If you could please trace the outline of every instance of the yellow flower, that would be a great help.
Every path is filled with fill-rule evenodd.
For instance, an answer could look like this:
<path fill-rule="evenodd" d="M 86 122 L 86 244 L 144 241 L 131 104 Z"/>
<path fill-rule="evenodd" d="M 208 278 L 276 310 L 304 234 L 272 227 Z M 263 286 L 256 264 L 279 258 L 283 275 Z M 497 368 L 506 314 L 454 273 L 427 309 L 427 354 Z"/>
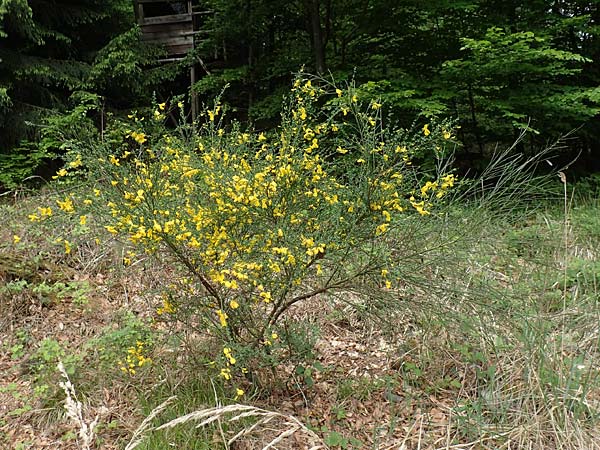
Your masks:
<path fill-rule="evenodd" d="M 16 245 L 17 244 L 20 242 L 21 242 L 21 238 L 17 235 L 13 235 L 13 241 Z"/>
<path fill-rule="evenodd" d="M 298 111 L 300 115 L 300 119 L 304 121 L 307 117 L 307 113 L 304 107 L 300 107 Z"/>
<path fill-rule="evenodd" d="M 450 139 L 452 137 L 451 132 L 450 132 L 446 130 L 445 131 L 444 129 L 443 134 L 444 139 Z"/>
<path fill-rule="evenodd" d="M 446 189 L 454 186 L 455 180 L 455 176 L 452 174 L 448 174 L 450 175 L 447 175 L 442 178 L 442 182 L 441 189 Z"/>
<path fill-rule="evenodd" d="M 429 124 L 425 124 L 422 129 L 424 135 L 426 136 L 430 135 L 431 132 L 428 127 L 429 127 Z"/>
<path fill-rule="evenodd" d="M 223 352 L 227 359 L 230 364 L 235 365 L 236 361 L 237 360 L 233 357 L 231 349 L 227 347 L 226 346 L 223 350 Z"/>
<path fill-rule="evenodd" d="M 40 213 L 42 218 L 52 216 L 52 209 L 49 207 L 39 207 L 38 209 Z"/>
<path fill-rule="evenodd" d="M 107 226 L 103 227 L 110 233 L 113 234 L 117 234 L 118 232 L 114 226 Z"/>
<path fill-rule="evenodd" d="M 176 308 L 168 299 L 164 299 L 163 302 L 163 306 L 158 308 L 157 308 L 156 312 L 158 315 L 167 314 L 172 314 L 176 312 Z M 130 254 L 130 256 L 134 256 L 132 255 Z M 130 261 L 130 258 L 126 258 L 129 259 Z"/>
<path fill-rule="evenodd" d="M 259 295 L 263 300 L 265 303 L 269 303 L 272 299 L 271 293 L 269 292 L 261 292 Z"/>
<path fill-rule="evenodd" d="M 216 312 L 218 316 L 220 324 L 223 327 L 227 327 L 227 323 L 228 315 L 221 310 L 220 309 L 216 311 Z"/>
<path fill-rule="evenodd" d="M 60 209 L 66 212 L 70 213 L 74 211 L 74 208 L 73 203 L 71 198 L 67 197 L 66 196 L 64 201 L 57 200 L 57 203 Z"/>
<path fill-rule="evenodd" d="M 377 110 L 381 108 L 382 105 L 380 103 L 374 102 L 373 102 L 371 106 L 371 107 L 373 110 Z"/>
<path fill-rule="evenodd" d="M 376 228 L 376 235 L 380 235 L 386 233 L 389 228 L 389 223 L 383 223 Z"/>
<path fill-rule="evenodd" d="M 357 103 L 358 102 L 358 98 L 357 95 L 353 95 L 351 100 L 352 100 L 353 103 Z"/>
<path fill-rule="evenodd" d="M 58 171 L 57 171 L 56 175 L 51 178 L 56 179 L 59 177 L 63 177 L 66 176 L 68 172 L 67 171 L 65 168 L 62 168 Z"/>
<path fill-rule="evenodd" d="M 166 105 L 166 103 L 162 103 L 158 105 L 160 110 L 164 110 Z"/>
<path fill-rule="evenodd" d="M 435 191 L 437 188 L 438 184 L 437 182 L 433 182 L 427 181 L 425 185 L 422 187 L 421 188 L 421 194 L 423 197 L 427 196 L 428 191 Z"/>
<path fill-rule="evenodd" d="M 341 97 L 343 93 L 341 89 L 340 91 L 339 87 L 337 90 L 336 88 L 336 93 L 338 97 Z"/>
<path fill-rule="evenodd" d="M 82 157 L 78 155 L 76 160 L 69 163 L 69 165 L 71 168 L 75 168 L 79 167 L 83 165 L 81 158 Z"/>
<path fill-rule="evenodd" d="M 138 133 L 134 131 L 135 132 L 131 132 L 130 135 L 134 140 L 140 144 L 143 144 L 145 141 L 146 143 L 146 138 L 144 134 L 142 133 Z"/>
<path fill-rule="evenodd" d="M 410 200 L 411 204 L 419 214 L 423 216 L 428 214 L 429 216 L 430 212 L 424 209 L 424 201 L 418 202 L 415 201 L 414 197 L 410 197 Z"/>
<path fill-rule="evenodd" d="M 231 309 L 235 309 L 239 308 L 239 303 L 237 301 L 233 300 L 232 301 L 231 299 L 230 304 Z"/>
<path fill-rule="evenodd" d="M 79 219 L 80 226 L 81 225 L 86 225 L 87 220 L 87 216 L 85 215 L 81 215 Z"/>
<path fill-rule="evenodd" d="M 68 240 L 64 240 L 65 254 L 67 254 L 67 255 L 71 253 L 71 245 Z"/>
<path fill-rule="evenodd" d="M 236 391 L 236 395 L 235 400 L 239 399 L 241 397 L 245 394 L 244 390 L 237 388 Z"/>

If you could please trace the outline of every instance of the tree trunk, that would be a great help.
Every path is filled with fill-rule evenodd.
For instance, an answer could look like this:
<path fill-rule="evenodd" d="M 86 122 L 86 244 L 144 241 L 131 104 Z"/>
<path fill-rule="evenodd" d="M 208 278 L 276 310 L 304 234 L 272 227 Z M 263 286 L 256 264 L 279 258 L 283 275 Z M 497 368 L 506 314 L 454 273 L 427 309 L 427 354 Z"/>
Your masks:
<path fill-rule="evenodd" d="M 307 7 L 310 19 L 310 28 L 312 40 L 312 44 L 315 60 L 315 67 L 318 74 L 322 74 L 326 71 L 325 52 L 322 27 L 321 28 L 320 5 L 319 0 L 307 0 Z"/>

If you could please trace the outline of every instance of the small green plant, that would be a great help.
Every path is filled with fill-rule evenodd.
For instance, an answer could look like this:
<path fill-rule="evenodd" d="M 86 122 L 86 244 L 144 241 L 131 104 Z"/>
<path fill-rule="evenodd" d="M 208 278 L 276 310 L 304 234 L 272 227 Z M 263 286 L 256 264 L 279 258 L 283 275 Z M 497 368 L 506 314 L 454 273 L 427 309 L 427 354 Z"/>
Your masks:
<path fill-rule="evenodd" d="M 345 449 L 358 449 L 363 448 L 363 443 L 359 440 L 355 438 L 351 437 L 347 437 L 340 433 L 335 431 L 330 431 L 327 427 L 323 427 L 322 431 L 324 434 L 324 443 L 332 448 Z"/>
<path fill-rule="evenodd" d="M 28 294 L 39 300 L 40 304 L 47 306 L 57 301 L 69 299 L 76 305 L 85 305 L 87 302 L 87 296 L 90 290 L 89 282 L 85 281 L 81 282 L 77 281 L 63 282 L 58 281 L 54 282 L 49 282 L 43 281 L 40 283 L 35 283 L 24 280 L 13 280 L 0 287 L 0 295 L 5 294 L 12 296 L 24 294 Z"/>
<path fill-rule="evenodd" d="M 114 324 L 103 331 L 100 336 L 89 341 L 85 347 L 88 354 L 97 360 L 104 371 L 117 370 L 127 375 L 134 376 L 139 368 L 151 364 L 149 353 L 153 343 L 154 333 L 147 322 L 137 317 L 133 313 L 126 311 L 117 317 Z"/>
<path fill-rule="evenodd" d="M 27 333 L 20 329 L 16 334 L 17 342 L 10 347 L 9 350 L 12 360 L 18 360 L 22 358 L 25 354 L 27 345 L 29 341 L 29 337 L 28 337 Z"/>
<path fill-rule="evenodd" d="M 296 366 L 295 373 L 306 387 L 311 388 L 314 384 L 314 377 L 316 371 L 323 371 L 324 369 L 323 365 L 318 361 L 312 361 L 311 364 L 304 365 L 300 365 Z"/>

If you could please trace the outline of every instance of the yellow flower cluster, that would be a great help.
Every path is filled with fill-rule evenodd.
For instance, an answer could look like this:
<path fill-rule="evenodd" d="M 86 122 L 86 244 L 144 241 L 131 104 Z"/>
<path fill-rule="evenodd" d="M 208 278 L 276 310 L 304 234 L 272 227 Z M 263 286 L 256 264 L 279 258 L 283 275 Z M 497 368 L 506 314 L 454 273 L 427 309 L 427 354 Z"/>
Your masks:
<path fill-rule="evenodd" d="M 132 376 L 136 374 L 136 368 L 138 368 L 151 363 L 152 362 L 151 358 L 145 356 L 145 352 L 144 343 L 138 340 L 135 346 L 130 347 L 127 351 L 127 355 L 125 361 L 119 360 L 118 364 L 121 371 L 128 374 Z"/>
<path fill-rule="evenodd" d="M 174 304 L 167 298 L 164 298 L 161 306 L 158 308 L 156 310 L 157 315 L 169 314 L 173 314 L 176 312 L 176 308 Z"/>
<path fill-rule="evenodd" d="M 138 144 L 142 144 L 146 142 L 147 140 L 145 134 L 143 133 L 132 131 L 130 134 L 130 135 Z"/>
<path fill-rule="evenodd" d="M 232 379 L 232 367 L 236 364 L 237 360 L 233 355 L 233 350 L 229 347 L 225 346 L 223 349 L 223 353 L 225 360 L 225 367 L 222 367 L 219 374 L 224 380 L 229 381 Z M 244 390 L 237 388 L 236 391 L 236 399 L 244 395 Z M 247 373 L 248 371 L 245 367 L 241 367 L 241 373 Z"/>

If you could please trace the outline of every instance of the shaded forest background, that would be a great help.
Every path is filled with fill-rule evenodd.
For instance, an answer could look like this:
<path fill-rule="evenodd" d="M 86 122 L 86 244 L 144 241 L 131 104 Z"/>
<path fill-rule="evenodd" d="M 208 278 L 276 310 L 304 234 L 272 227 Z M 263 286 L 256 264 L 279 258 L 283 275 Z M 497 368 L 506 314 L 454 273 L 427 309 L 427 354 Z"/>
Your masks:
<path fill-rule="evenodd" d="M 562 154 L 566 160 L 579 154 L 579 167 L 587 171 L 599 170 L 600 112 L 600 0 L 535 0 L 521 1 L 461 0 L 401 1 L 377 0 L 209 0 L 194 3 L 198 11 L 212 11 L 204 17 L 195 50 L 179 63 L 160 63 L 165 50 L 142 43 L 131 0 L 0 0 L 0 187 L 11 188 L 57 164 L 61 155 L 70 150 L 85 151 L 85 140 L 99 138 L 104 122 L 112 115 L 122 115 L 180 95 L 189 96 L 189 68 L 194 63 L 202 77 L 193 87 L 201 102 L 208 103 L 228 86 L 221 97 L 231 116 L 266 130 L 277 124 L 283 97 L 298 69 L 330 76 L 342 83 L 353 79 L 363 97 L 383 100 L 387 121 L 401 127 L 419 126 L 435 118 L 457 121 L 458 160 L 473 168 L 485 160 L 496 146 L 510 145 L 526 130 L 517 150 L 535 154 L 561 136 L 570 135 Z"/>

